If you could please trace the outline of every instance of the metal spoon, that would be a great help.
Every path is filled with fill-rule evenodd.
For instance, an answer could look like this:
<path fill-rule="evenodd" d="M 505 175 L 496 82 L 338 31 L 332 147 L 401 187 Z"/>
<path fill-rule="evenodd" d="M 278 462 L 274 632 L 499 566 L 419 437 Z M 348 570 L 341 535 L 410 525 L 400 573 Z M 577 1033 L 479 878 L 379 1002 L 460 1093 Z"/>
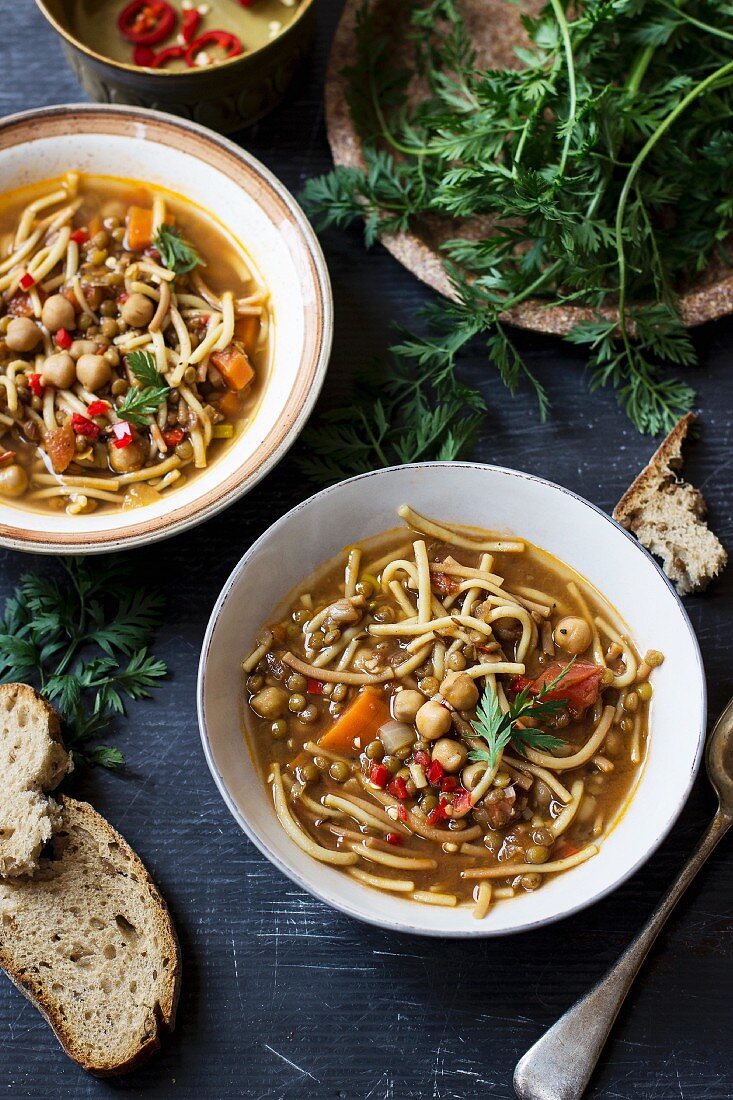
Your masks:
<path fill-rule="evenodd" d="M 572 1006 L 518 1062 L 513 1079 L 514 1088 L 520 1100 L 580 1100 L 589 1081 L 618 1012 L 645 958 L 674 907 L 716 846 L 733 824 L 733 698 L 721 714 L 708 741 L 706 763 L 708 776 L 718 796 L 719 806 L 714 818 L 691 857 L 644 927 L 614 965 L 592 990 Z"/>

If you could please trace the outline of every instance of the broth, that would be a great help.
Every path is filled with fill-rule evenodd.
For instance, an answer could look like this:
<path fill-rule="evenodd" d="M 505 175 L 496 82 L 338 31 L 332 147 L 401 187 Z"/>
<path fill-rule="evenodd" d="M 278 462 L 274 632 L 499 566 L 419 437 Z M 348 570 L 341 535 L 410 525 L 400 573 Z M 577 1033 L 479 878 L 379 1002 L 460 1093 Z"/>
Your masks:
<path fill-rule="evenodd" d="M 267 378 L 272 345 L 268 294 L 241 246 L 209 216 L 184 198 L 143 182 L 69 173 L 64 177 L 5 195 L 0 207 L 0 499 L 37 510 L 64 509 L 71 514 L 135 507 L 155 502 L 209 465 L 251 423 Z"/>
<path fill-rule="evenodd" d="M 315 858 L 342 868 L 365 884 L 429 904 L 473 906 L 477 917 L 485 916 L 493 902 L 539 888 L 546 879 L 591 858 L 624 809 L 640 773 L 646 749 L 651 669 L 664 658 L 653 651 L 642 661 L 614 610 L 581 576 L 533 544 L 466 528 L 448 530 L 405 507 L 400 510 L 409 526 L 350 549 L 300 586 L 257 638 L 257 646 L 242 664 L 246 677 L 245 726 L 265 782 L 271 788 L 278 818 L 292 839 Z"/>
<path fill-rule="evenodd" d="M 266 45 L 291 24 L 298 14 L 300 5 L 296 0 L 255 0 L 250 7 L 244 7 L 234 0 L 210 0 L 205 4 L 171 4 L 178 18 L 176 26 L 166 37 L 152 46 L 153 53 L 172 47 L 186 45 L 180 38 L 183 17 L 187 11 L 197 10 L 201 16 L 195 33 L 197 37 L 210 31 L 223 31 L 237 36 L 241 43 L 242 52 L 250 53 Z M 103 3 L 98 0 L 72 0 L 68 22 L 70 32 L 91 49 L 115 61 L 128 64 L 134 63 L 134 45 L 120 33 L 117 23 L 120 14 L 128 5 L 127 0 L 115 0 Z M 219 49 L 210 45 L 195 54 L 194 65 L 198 67 L 217 63 L 220 58 Z M 184 57 L 172 57 L 164 63 L 166 70 L 183 72 L 191 70 Z"/>

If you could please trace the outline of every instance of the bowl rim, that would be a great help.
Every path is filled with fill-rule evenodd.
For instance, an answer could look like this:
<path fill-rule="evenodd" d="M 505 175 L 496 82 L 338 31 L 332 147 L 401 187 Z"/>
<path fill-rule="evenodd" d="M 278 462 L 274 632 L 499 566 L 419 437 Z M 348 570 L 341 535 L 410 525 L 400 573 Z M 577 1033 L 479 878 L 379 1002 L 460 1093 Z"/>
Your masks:
<path fill-rule="evenodd" d="M 18 112 L 0 119 L 0 147 L 4 134 L 16 127 L 66 117 L 125 119 L 148 125 L 152 122 L 184 133 L 193 132 L 206 145 L 220 150 L 252 173 L 283 205 L 292 219 L 302 246 L 312 265 L 314 286 L 321 312 L 320 335 L 313 361 L 312 380 L 292 421 L 273 448 L 243 482 L 232 485 L 226 492 L 217 494 L 202 508 L 193 499 L 187 512 L 173 522 L 141 521 L 129 534 L 110 532 L 93 535 L 84 531 L 56 540 L 22 528 L 23 509 L 18 509 L 18 522 L 0 524 L 0 547 L 27 552 L 48 554 L 59 553 L 93 554 L 130 549 L 172 537 L 209 519 L 252 490 L 282 459 L 298 437 L 314 407 L 325 380 L 333 343 L 333 295 L 327 263 L 314 229 L 294 196 L 275 174 L 245 149 L 223 136 L 198 123 L 160 111 L 124 105 L 80 103 L 66 103 Z M 197 153 L 190 153 L 197 159 L 202 159 Z"/>
<path fill-rule="evenodd" d="M 472 461 L 435 461 L 386 467 L 354 476 L 320 490 L 292 508 L 267 528 L 242 556 L 227 579 L 212 610 L 202 644 L 196 689 L 199 729 L 204 755 L 213 779 L 232 816 L 252 843 L 277 869 L 298 886 L 327 905 L 359 921 L 388 930 L 425 936 L 458 939 L 489 938 L 525 933 L 567 918 L 602 900 L 629 880 L 654 854 L 669 834 L 685 806 L 698 773 L 705 747 L 707 730 L 707 687 L 701 650 L 689 616 L 678 593 L 653 556 L 624 528 L 601 508 L 574 491 L 543 477 L 508 467 Z M 295 515 L 308 508 L 316 498 L 322 498 L 346 485 L 399 470 L 413 470 L 427 468 L 478 469 L 527 480 L 563 493 L 597 514 L 623 534 L 636 549 L 651 563 L 673 597 L 692 644 L 700 695 L 695 706 L 699 716 L 695 754 L 686 782 L 663 829 L 639 855 L 622 875 L 587 898 L 578 901 L 557 912 L 508 929 L 484 928 L 479 921 L 470 929 L 453 928 L 439 929 L 418 925 L 420 906 L 416 906 L 416 920 L 414 924 L 366 913 L 338 897 L 329 897 L 320 889 L 314 876 L 306 878 L 293 868 L 286 866 L 259 835 L 241 812 L 217 767 L 207 725 L 204 699 L 207 672 L 213 637 L 223 608 L 235 584 L 251 559 L 268 540 Z"/>
<path fill-rule="evenodd" d="M 249 59 L 263 55 L 289 35 L 294 28 L 299 25 L 305 13 L 311 9 L 316 0 L 300 0 L 300 7 L 295 17 L 282 32 L 273 39 L 254 49 L 220 62 L 216 66 L 187 69 L 183 71 L 159 69 L 118 61 L 94 50 L 63 27 L 49 9 L 45 0 L 35 0 L 36 6 L 46 20 L 66 43 L 100 65 L 108 66 L 123 73 L 142 74 L 151 79 L 180 79 L 194 78 L 201 74 L 210 76 L 215 72 L 228 68 Z"/>

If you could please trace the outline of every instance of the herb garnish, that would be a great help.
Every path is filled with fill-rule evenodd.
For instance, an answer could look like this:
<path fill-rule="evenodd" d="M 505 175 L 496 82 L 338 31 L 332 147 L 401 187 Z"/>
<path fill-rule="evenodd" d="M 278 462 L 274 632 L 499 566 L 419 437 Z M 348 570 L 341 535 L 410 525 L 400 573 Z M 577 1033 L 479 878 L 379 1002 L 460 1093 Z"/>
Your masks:
<path fill-rule="evenodd" d="M 523 383 L 534 390 L 543 419 L 549 400 L 498 321 L 504 310 L 541 296 L 548 305 L 584 304 L 596 316 L 575 326 L 567 339 L 588 350 L 591 390 L 610 384 L 637 430 L 654 434 L 667 429 L 694 401 L 690 386 L 669 374 L 668 366 L 693 366 L 697 357 L 678 310 L 677 288 L 714 261 L 728 262 L 725 243 L 733 228 L 733 142 L 728 121 L 733 110 L 733 44 L 724 27 L 731 10 L 720 0 L 689 0 L 682 11 L 673 0 L 586 0 L 566 11 L 560 0 L 550 0 L 536 18 L 522 17 L 532 45 L 516 51 L 521 68 L 481 71 L 454 0 L 421 0 L 411 8 L 412 71 L 395 57 L 394 36 L 364 5 L 357 23 L 357 63 L 349 72 L 349 107 L 362 138 L 365 168 L 339 168 L 307 185 L 303 200 L 321 226 L 364 220 L 366 240 L 408 229 L 417 216 L 438 215 L 454 219 L 489 217 L 494 225 L 480 241 L 456 234 L 443 250 L 456 301 L 438 303 L 431 315 L 440 322 L 427 337 L 406 338 L 395 350 L 401 370 L 453 380 L 456 355 L 472 338 L 483 335 L 490 360 L 512 393 Z M 361 436 L 383 435 L 382 412 L 387 412 L 391 428 L 398 409 L 376 410 Z M 427 98 L 416 104 L 408 100 L 408 85 L 416 70 L 428 89 Z M 418 425 L 410 410 L 401 419 L 409 432 Z M 378 445 L 371 446 L 372 462 L 382 463 Z M 340 475 L 355 468 L 345 455 Z M 456 411 L 448 426 L 461 423 L 463 413 Z M 621 324 L 606 315 L 617 308 Z"/>
<path fill-rule="evenodd" d="M 158 408 L 171 392 L 157 368 L 155 358 L 152 353 L 137 350 L 129 353 L 126 357 L 127 364 L 135 377 L 143 386 L 134 385 L 128 390 L 116 411 L 119 417 L 141 427 L 150 423 Z"/>
<path fill-rule="evenodd" d="M 145 699 L 167 671 L 164 663 L 149 653 L 148 645 L 161 618 L 163 603 L 161 595 L 143 592 L 131 579 L 129 568 L 115 559 L 95 559 L 93 564 L 78 558 L 59 559 L 67 575 L 60 579 L 35 573 L 23 575 L 12 597 L 6 600 L 0 627 L 0 682 L 32 682 L 62 714 L 65 741 L 77 760 L 113 768 L 124 762 L 118 748 L 88 743 L 108 728 L 114 716 L 125 714 L 123 695 L 131 699 Z"/>
<path fill-rule="evenodd" d="M 163 224 L 158 230 L 153 241 L 153 245 L 161 255 L 161 260 L 164 266 L 178 275 L 184 274 L 203 264 L 202 260 L 195 246 L 183 238 L 179 229 Z"/>
<path fill-rule="evenodd" d="M 565 699 L 548 699 L 547 695 L 552 692 L 566 675 L 574 662 L 572 659 L 553 680 L 541 688 L 537 696 L 530 696 L 528 686 L 522 689 L 510 704 L 506 715 L 502 712 L 496 692 L 487 684 L 476 713 L 476 718 L 471 724 L 476 735 L 488 743 L 488 751 L 475 748 L 468 753 L 471 761 L 486 761 L 492 770 L 496 766 L 500 752 L 510 744 L 519 754 L 524 755 L 527 748 L 549 751 L 564 746 L 564 741 L 537 728 L 516 726 L 517 720 L 527 717 L 540 720 L 556 716 L 566 704 Z"/>

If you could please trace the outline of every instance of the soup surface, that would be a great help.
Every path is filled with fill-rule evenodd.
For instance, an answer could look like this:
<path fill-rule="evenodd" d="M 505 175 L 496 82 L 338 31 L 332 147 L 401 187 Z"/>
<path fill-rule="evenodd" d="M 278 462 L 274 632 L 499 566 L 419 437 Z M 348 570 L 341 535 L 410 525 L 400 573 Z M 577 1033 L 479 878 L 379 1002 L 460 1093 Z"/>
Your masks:
<path fill-rule="evenodd" d="M 367 885 L 435 905 L 469 905 L 483 918 L 495 901 L 540 888 L 547 879 L 593 857 L 630 796 L 645 755 L 652 669 L 664 659 L 654 650 L 641 659 L 616 613 L 587 580 L 527 541 L 428 520 L 404 505 L 399 511 L 408 526 L 352 548 L 304 583 L 256 639 L 256 647 L 243 662 L 246 684 L 245 724 L 283 829 L 314 858 L 341 868 Z"/>
<path fill-rule="evenodd" d="M 206 467 L 252 419 L 267 376 L 271 342 L 268 296 L 240 247 L 207 215 L 178 196 L 142 183 L 69 173 L 63 178 L 6 195 L 0 206 L 0 498 L 32 509 L 63 509 L 74 515 L 99 510 L 126 509 L 155 502 Z"/>
<path fill-rule="evenodd" d="M 72 0 L 68 22 L 70 33 L 93 50 L 116 61 L 148 67 L 180 71 L 214 65 L 233 56 L 253 52 L 274 39 L 296 18 L 301 0 L 208 0 L 205 4 L 192 0 L 139 0 Z"/>

